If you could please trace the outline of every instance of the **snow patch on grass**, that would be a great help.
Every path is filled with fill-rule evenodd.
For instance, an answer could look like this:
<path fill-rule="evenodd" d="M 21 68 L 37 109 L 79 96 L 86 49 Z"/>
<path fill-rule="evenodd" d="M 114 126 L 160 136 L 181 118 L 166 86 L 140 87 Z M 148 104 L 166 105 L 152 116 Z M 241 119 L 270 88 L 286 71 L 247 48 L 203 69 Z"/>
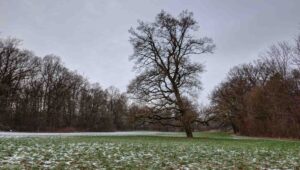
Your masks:
<path fill-rule="evenodd" d="M 148 136 L 163 135 L 167 136 L 169 135 L 176 134 L 176 133 L 169 132 L 165 132 L 145 131 L 126 131 L 124 132 L 81 132 L 61 133 L 51 133 L 39 132 L 41 133 L 33 132 L 0 132 L 0 138 L 3 137 L 46 137 L 53 136 L 60 137 L 67 136 L 65 137 L 76 136 Z"/>

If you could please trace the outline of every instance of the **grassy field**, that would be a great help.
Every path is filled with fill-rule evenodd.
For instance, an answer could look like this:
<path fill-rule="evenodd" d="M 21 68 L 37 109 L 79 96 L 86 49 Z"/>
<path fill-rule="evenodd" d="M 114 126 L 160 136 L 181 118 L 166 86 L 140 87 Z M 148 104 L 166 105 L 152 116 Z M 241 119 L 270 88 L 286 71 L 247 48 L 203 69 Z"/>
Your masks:
<path fill-rule="evenodd" d="M 97 137 L 93 136 L 75 137 L 44 137 L 0 138 L 0 169 L 103 169 L 300 169 L 300 141 L 294 141 L 273 140 L 265 139 L 241 138 L 224 133 L 214 132 L 196 133 L 194 139 L 185 139 L 183 133 L 165 133 L 161 135 L 153 136 L 105 136 Z"/>

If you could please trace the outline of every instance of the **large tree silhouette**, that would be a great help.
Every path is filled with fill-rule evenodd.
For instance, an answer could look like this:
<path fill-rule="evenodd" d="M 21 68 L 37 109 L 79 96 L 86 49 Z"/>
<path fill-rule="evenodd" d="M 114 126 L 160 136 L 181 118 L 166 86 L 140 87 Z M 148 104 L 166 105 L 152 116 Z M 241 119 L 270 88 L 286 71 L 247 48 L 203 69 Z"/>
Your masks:
<path fill-rule="evenodd" d="M 132 94 L 137 99 L 143 102 L 154 109 L 152 118 L 159 120 L 169 120 L 174 119 L 180 121 L 185 130 L 187 137 L 193 137 L 191 125 L 193 121 L 189 101 L 191 94 L 195 89 L 200 89 L 200 82 L 198 78 L 200 73 L 203 72 L 203 65 L 191 61 L 190 57 L 205 53 L 211 53 L 215 46 L 212 39 L 206 37 L 202 38 L 197 37 L 196 34 L 199 28 L 191 12 L 184 11 L 177 17 L 172 16 L 162 10 L 157 16 L 153 23 L 138 22 L 138 27 L 134 29 L 130 29 L 131 36 L 130 41 L 133 46 L 134 52 L 130 59 L 135 62 L 135 68 L 138 74 L 136 78 L 132 81 L 128 87 L 128 92 Z"/>

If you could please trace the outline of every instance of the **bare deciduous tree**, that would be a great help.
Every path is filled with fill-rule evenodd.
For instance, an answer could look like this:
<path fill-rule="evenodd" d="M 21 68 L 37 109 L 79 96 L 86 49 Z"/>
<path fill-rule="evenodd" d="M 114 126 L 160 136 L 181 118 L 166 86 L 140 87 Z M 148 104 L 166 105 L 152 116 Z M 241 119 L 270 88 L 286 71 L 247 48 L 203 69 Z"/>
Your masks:
<path fill-rule="evenodd" d="M 187 137 L 193 137 L 192 133 L 191 122 L 185 102 L 185 98 L 191 97 L 191 92 L 196 89 L 200 89 L 199 73 L 203 72 L 203 65 L 191 61 L 190 57 L 196 55 L 213 52 L 215 46 L 211 38 L 196 38 L 198 27 L 197 23 L 193 18 L 193 14 L 187 11 L 183 11 L 178 17 L 174 17 L 163 11 L 157 15 L 155 22 L 151 23 L 146 23 L 139 20 L 139 26 L 135 29 L 130 29 L 131 36 L 130 41 L 134 49 L 134 53 L 130 59 L 135 61 L 135 68 L 138 73 L 137 77 L 131 82 L 128 88 L 128 92 L 132 94 L 141 101 L 154 108 L 156 115 L 153 117 L 160 119 L 179 119 L 186 132 Z M 166 117 L 158 113 L 165 109 L 172 110 L 172 113 Z"/>

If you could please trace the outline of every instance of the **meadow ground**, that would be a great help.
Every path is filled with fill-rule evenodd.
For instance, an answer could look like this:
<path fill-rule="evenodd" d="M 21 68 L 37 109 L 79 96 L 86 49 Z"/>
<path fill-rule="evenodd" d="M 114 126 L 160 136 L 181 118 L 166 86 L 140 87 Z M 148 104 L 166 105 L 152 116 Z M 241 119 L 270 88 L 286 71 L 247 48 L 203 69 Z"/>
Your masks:
<path fill-rule="evenodd" d="M 10 136 L 6 134 L 0 137 L 0 169 L 300 169 L 300 141 L 263 139 L 233 136 L 227 133 L 213 132 L 209 132 L 195 133 L 195 139 L 185 139 L 183 133 L 160 133 L 156 132 L 148 133 L 140 132 L 138 133 L 115 135 L 108 134 L 96 135 L 58 135 L 46 136 L 15 135 Z"/>

